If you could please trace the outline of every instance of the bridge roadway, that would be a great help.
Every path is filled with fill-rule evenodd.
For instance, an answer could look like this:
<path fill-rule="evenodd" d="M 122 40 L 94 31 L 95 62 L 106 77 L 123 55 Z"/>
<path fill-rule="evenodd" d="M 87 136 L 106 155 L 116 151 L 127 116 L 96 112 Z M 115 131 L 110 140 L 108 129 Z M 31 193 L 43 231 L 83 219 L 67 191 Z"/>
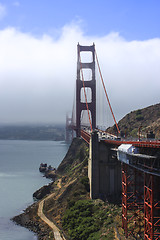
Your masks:
<path fill-rule="evenodd" d="M 97 130 L 97 134 L 93 132 L 92 136 L 91 133 L 81 129 L 81 136 L 89 145 L 91 140 L 91 148 L 88 169 L 89 167 L 90 191 L 91 197 L 95 198 L 101 194 L 111 193 L 112 188 L 116 190 L 113 194 L 114 197 L 120 189 L 122 198 L 122 227 L 124 230 L 126 238 L 133 235 L 137 240 L 137 234 L 146 240 L 160 239 L 160 192 L 159 188 L 160 182 L 160 156 L 159 152 L 160 146 L 160 141 L 154 141 L 146 140 L 140 141 L 122 140 L 113 135 L 106 133 L 102 133 Z M 130 144 L 135 147 L 139 148 L 139 153 L 124 153 L 123 157 L 120 161 L 116 161 L 117 151 L 119 152 L 118 146 L 122 144 Z M 121 177 L 118 177 L 120 172 L 121 171 Z M 121 181 L 121 187 L 118 185 Z M 94 137 L 98 135 L 97 138 Z"/>
<path fill-rule="evenodd" d="M 102 142 L 103 141 L 107 143 L 107 144 L 111 144 L 116 146 L 120 146 L 122 144 L 131 144 L 136 147 L 147 148 L 160 148 L 160 142 L 159 140 L 155 141 L 151 140 L 153 141 L 148 140 L 144 141 L 145 140 L 141 141 L 136 140 L 138 141 L 126 140 L 128 139 L 124 140 L 119 140 L 116 135 L 115 137 L 113 134 L 105 133 L 108 135 L 108 139 L 100 138 Z M 89 145 L 91 136 L 90 132 L 89 132 L 85 130 L 81 129 L 81 136 Z M 116 139 L 117 137 L 117 141 Z"/>
<path fill-rule="evenodd" d="M 160 177 L 160 164 L 159 153 L 157 156 L 157 152 L 160 148 L 160 141 L 153 141 L 148 140 L 144 141 L 140 141 L 122 140 L 118 138 L 115 135 L 97 130 L 100 142 L 106 143 L 106 145 L 110 145 L 111 150 L 115 152 L 119 151 L 118 150 L 118 147 L 122 144 L 131 144 L 131 145 L 140 149 L 143 149 L 143 151 L 140 150 L 139 154 L 132 153 L 132 154 L 127 153 L 128 159 L 132 160 L 127 162 L 129 163 L 124 162 L 128 165 L 142 172 L 143 172 Z M 82 129 L 81 132 L 81 136 L 89 145 L 91 136 L 90 132 L 88 132 Z M 152 152 L 153 156 L 148 155 L 147 156 L 148 152 Z M 123 160 L 122 163 L 124 163 Z"/>

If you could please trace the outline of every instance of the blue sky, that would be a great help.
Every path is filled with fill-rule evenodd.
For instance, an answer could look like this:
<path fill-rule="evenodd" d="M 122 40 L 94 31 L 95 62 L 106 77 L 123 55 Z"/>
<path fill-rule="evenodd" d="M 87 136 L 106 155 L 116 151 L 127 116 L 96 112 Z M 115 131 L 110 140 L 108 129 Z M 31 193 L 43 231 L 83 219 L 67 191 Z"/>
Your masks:
<path fill-rule="evenodd" d="M 160 102 L 160 16 L 160 0 L 99 0 L 95 1 L 85 0 L 78 1 L 72 0 L 65 1 L 59 0 L 0 0 L 0 113 L 0 123 L 54 123 L 65 122 L 65 116 L 67 111 L 71 112 L 73 103 L 76 78 L 77 46 L 78 41 L 81 45 L 91 45 L 94 41 L 96 48 L 102 72 L 111 103 L 117 120 L 119 120 L 128 112 Z M 107 117 L 103 121 L 103 125 L 111 124 Z M 107 103 L 101 103 L 99 107 L 107 106 Z M 99 82 L 99 78 L 97 74 L 97 87 Z"/>
<path fill-rule="evenodd" d="M 55 36 L 59 29 L 60 29 L 66 24 L 73 22 L 78 22 L 83 29 L 86 35 L 98 36 L 102 36 L 111 32 L 119 32 L 121 36 L 128 40 L 144 40 L 159 37 L 160 35 L 160 30 L 159 26 L 160 22 L 160 0 L 91 0 L 83 0 L 79 1 L 71 0 L 20 0 L 17 1 L 11 0 L 1 0 L 0 2 L 5 8 L 5 15 L 0 22 L 0 30 L 9 26 L 13 26 L 19 29 L 23 32 L 29 32 L 35 36 L 39 36 L 45 33 Z"/>

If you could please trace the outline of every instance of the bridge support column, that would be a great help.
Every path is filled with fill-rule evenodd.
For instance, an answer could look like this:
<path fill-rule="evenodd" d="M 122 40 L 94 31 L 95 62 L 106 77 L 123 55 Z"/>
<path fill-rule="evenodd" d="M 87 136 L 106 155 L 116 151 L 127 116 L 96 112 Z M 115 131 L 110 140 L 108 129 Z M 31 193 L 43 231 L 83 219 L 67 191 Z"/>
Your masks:
<path fill-rule="evenodd" d="M 96 131 L 93 131 L 92 136 L 91 134 L 90 144 L 88 166 L 88 175 L 90 182 L 90 195 L 91 199 L 94 199 L 99 197 L 99 151 L 98 147 L 99 147 L 98 139 L 98 135 Z"/>
<path fill-rule="evenodd" d="M 90 196 L 92 199 L 99 198 L 104 200 L 115 201 L 120 198 L 121 190 L 121 165 L 119 161 L 117 160 L 115 152 L 111 150 L 111 146 L 106 144 L 104 141 L 98 141 L 98 133 L 95 131 L 92 132 L 90 143 L 90 150 L 88 166 L 88 175 L 90 182 Z"/>

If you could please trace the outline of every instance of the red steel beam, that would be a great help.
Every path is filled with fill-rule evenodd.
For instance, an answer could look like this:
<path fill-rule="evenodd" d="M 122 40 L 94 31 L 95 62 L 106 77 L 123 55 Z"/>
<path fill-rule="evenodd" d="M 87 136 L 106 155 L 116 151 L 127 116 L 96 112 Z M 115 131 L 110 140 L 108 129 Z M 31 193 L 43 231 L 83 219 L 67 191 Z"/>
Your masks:
<path fill-rule="evenodd" d="M 160 239 L 160 195 L 159 186 L 160 180 L 158 177 L 145 173 L 144 182 L 144 222 L 145 220 L 144 229 L 144 239 L 147 240 L 156 240 Z"/>
<path fill-rule="evenodd" d="M 126 164 L 122 163 L 122 228 L 123 228 L 125 233 L 125 237 L 128 237 L 128 226 L 127 211 L 127 172 L 128 166 Z"/>
<path fill-rule="evenodd" d="M 142 237 L 143 233 L 143 204 L 143 199 L 141 195 L 141 187 L 143 190 L 141 174 L 137 170 L 130 167 L 126 164 L 122 162 L 122 228 L 124 229 L 125 235 L 126 238 L 130 236 L 137 237 L 137 236 Z"/>
<path fill-rule="evenodd" d="M 160 141 L 126 141 L 122 140 L 122 141 L 111 140 L 107 139 L 108 140 L 103 140 L 108 144 L 118 145 L 118 146 L 122 144 L 131 144 L 136 147 L 140 147 L 155 148 L 160 148 Z"/>

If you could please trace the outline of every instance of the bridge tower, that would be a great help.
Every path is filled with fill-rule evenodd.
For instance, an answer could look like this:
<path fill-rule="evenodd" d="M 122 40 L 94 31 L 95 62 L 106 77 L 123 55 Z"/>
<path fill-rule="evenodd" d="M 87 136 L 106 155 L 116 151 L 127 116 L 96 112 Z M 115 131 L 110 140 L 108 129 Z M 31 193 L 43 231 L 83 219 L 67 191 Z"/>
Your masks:
<path fill-rule="evenodd" d="M 90 46 L 81 46 L 78 42 L 77 49 L 77 57 L 78 55 L 77 64 L 77 71 L 76 90 L 76 134 L 78 138 L 80 136 L 81 122 L 81 114 L 83 110 L 87 110 L 86 103 L 82 102 L 81 97 L 81 88 L 82 90 L 85 85 L 85 88 L 90 88 L 91 90 L 91 102 L 87 102 L 89 111 L 90 110 L 92 122 L 92 128 L 95 129 L 96 127 L 96 89 L 95 70 L 95 46 L 94 44 Z M 84 69 L 91 69 L 92 74 L 92 78 L 88 81 L 84 81 L 84 83 L 81 78 L 81 71 Z M 81 62 L 81 55 L 80 55 L 83 51 L 92 53 L 92 62 Z"/>

